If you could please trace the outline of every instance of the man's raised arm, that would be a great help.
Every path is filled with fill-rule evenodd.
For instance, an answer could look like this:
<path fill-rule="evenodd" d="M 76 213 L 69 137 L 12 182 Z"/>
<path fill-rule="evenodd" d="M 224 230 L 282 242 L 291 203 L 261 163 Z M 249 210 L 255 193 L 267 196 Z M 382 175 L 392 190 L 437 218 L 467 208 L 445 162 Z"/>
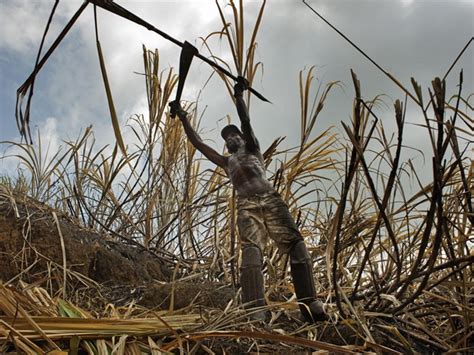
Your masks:
<path fill-rule="evenodd" d="M 242 77 L 238 77 L 239 81 L 234 87 L 234 96 L 236 100 L 236 106 L 241 123 L 241 129 L 245 139 L 247 148 L 252 151 L 260 149 L 258 141 L 254 134 L 250 123 L 250 119 L 247 107 L 243 98 L 243 91 L 248 88 L 248 81 Z"/>
<path fill-rule="evenodd" d="M 219 153 L 209 146 L 203 142 L 198 134 L 191 125 L 187 117 L 187 112 L 183 110 L 178 102 L 171 102 L 170 104 L 171 112 L 176 114 L 179 118 L 183 125 L 184 130 L 188 138 L 195 148 L 198 150 L 207 158 L 212 162 L 225 170 L 227 163 L 227 158 Z"/>

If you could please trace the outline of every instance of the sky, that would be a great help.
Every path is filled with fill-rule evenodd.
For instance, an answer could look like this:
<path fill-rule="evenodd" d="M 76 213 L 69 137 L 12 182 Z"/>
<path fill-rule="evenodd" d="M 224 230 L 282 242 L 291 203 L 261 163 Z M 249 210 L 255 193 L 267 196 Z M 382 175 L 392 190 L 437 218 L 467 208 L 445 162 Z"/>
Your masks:
<path fill-rule="evenodd" d="M 342 86 L 333 90 L 317 123 L 316 134 L 333 125 L 341 131 L 341 121 L 349 123 L 354 93 L 349 69 L 356 71 L 361 84 L 363 98 L 368 100 L 382 93 L 386 105 L 378 107 L 376 111 L 389 133 L 395 128 L 393 101 L 404 98 L 404 94 L 391 81 L 333 30 L 316 16 L 299 0 L 272 0 L 267 2 L 264 18 L 259 32 L 256 60 L 263 62 L 263 73 L 254 81 L 254 87 L 273 103 L 267 104 L 253 97 L 250 113 L 255 132 L 264 149 L 278 136 L 287 136 L 283 146 L 290 147 L 297 143 L 299 135 L 299 110 L 298 77 L 301 70 L 307 70 L 314 65 L 317 82 L 323 85 L 338 80 Z M 474 0 L 307 0 L 311 5 L 404 85 L 411 90 L 410 77 L 414 76 L 426 91 L 433 77 L 443 76 L 461 50 L 474 34 Z M 90 4 L 44 67 L 36 80 L 31 112 L 31 129 L 35 136 L 39 128 L 42 139 L 54 151 L 65 140 L 75 140 L 87 126 L 93 125 L 95 137 L 100 144 L 112 143 L 114 139 L 95 43 L 92 6 Z M 133 114 L 147 114 L 143 73 L 142 46 L 160 49 L 160 68 L 178 67 L 180 48 L 157 35 L 99 8 L 98 13 L 100 38 L 117 112 L 123 128 Z M 0 0 L 0 140 L 20 141 L 14 114 L 16 91 L 32 71 L 43 32 L 54 0 Z M 215 2 L 211 0 L 147 0 L 117 0 L 116 2 L 177 39 L 191 41 L 205 56 L 210 54 L 203 48 L 201 38 L 222 28 Z M 221 151 L 223 144 L 218 134 L 225 123 L 224 117 L 229 113 L 235 123 L 237 115 L 223 84 L 215 75 L 203 89 L 211 71 L 207 64 L 195 59 L 184 89 L 183 99 L 198 100 L 202 115 L 202 137 Z M 448 93 L 455 93 L 460 70 L 464 73 L 464 98 L 474 91 L 474 44 L 470 45 L 447 79 Z M 415 124 L 423 123 L 421 114 L 414 104 L 408 103 L 405 145 L 424 150 L 429 148 L 426 132 Z M 81 0 L 64 0 L 59 3 L 46 43 L 47 48 L 81 4 Z M 245 1 L 246 35 L 253 26 L 261 1 Z M 226 42 L 212 41 L 212 51 L 228 59 L 231 53 Z M 11 174 L 18 162 L 0 160 L 0 174 Z M 404 152 L 409 157 L 415 157 L 420 154 L 415 149 Z M 0 149 L 0 155 L 6 151 L 4 144 Z M 125 131 L 125 143 L 130 138 Z"/>

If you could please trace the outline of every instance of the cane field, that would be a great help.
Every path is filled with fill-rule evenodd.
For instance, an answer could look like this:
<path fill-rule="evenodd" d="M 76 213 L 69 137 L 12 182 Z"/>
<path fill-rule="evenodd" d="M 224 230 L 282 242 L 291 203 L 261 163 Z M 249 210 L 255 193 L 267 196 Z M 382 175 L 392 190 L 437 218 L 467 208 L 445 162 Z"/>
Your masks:
<path fill-rule="evenodd" d="M 239 269 L 241 260 L 236 220 L 236 196 L 223 170 L 210 165 L 187 139 L 179 120 L 170 117 L 168 103 L 173 100 L 178 82 L 178 69 L 165 66 L 158 49 L 143 47 L 143 73 L 148 109 L 146 114 L 133 114 L 125 127 L 120 125 L 98 35 L 97 46 L 115 145 L 104 145 L 95 138 L 94 128 L 86 127 L 76 139 L 65 141 L 60 150 L 50 152 L 40 133 L 28 129 L 32 80 L 18 90 L 17 118 L 23 141 L 1 141 L 3 159 L 16 159 L 19 170 L 0 177 L 0 353 L 57 354 L 137 354 L 332 353 L 469 353 L 473 348 L 474 297 L 473 126 L 473 93 L 463 92 L 463 75 L 458 73 L 457 87 L 448 89 L 442 73 L 433 79 L 430 87 L 421 87 L 414 77 L 408 86 L 380 67 L 386 78 L 400 88 L 400 96 L 381 113 L 375 108 L 385 105 L 382 95 L 366 100 L 363 77 L 352 71 L 352 87 L 344 88 L 352 98 L 352 109 L 339 125 L 322 129 L 318 121 L 325 115 L 328 99 L 340 85 L 338 81 L 316 82 L 316 67 L 303 68 L 299 73 L 298 144 L 288 148 L 278 136 L 264 152 L 268 178 L 287 203 L 311 253 L 318 297 L 324 302 L 331 321 L 309 324 L 301 321 L 289 271 L 289 261 L 269 242 L 264 263 L 265 295 L 272 318 L 268 324 L 248 320 L 240 302 Z M 260 25 L 265 19 L 265 1 L 261 2 L 253 28 L 244 27 L 245 1 L 215 2 L 223 27 L 203 39 L 199 50 L 216 63 L 247 78 L 251 84 L 263 75 L 256 54 Z M 406 106 L 415 104 L 430 151 L 424 154 L 429 182 L 422 184 L 415 161 L 405 158 Z M 195 102 L 184 101 L 184 107 L 194 128 L 200 133 L 202 108 Z M 232 97 L 233 81 L 217 69 L 213 79 L 222 81 L 225 95 Z M 226 59 L 213 54 L 217 42 L 233 55 Z M 107 4 L 105 0 L 93 0 L 89 6 Z M 124 132 L 133 137 L 133 144 L 124 140 Z M 258 100 L 249 92 L 246 101 Z M 385 121 L 397 123 L 384 129 Z"/>

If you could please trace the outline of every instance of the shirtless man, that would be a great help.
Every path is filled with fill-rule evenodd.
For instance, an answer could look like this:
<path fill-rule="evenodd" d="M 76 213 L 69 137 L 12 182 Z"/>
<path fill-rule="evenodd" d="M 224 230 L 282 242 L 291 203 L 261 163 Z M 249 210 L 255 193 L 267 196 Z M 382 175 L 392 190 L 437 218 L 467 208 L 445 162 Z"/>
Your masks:
<path fill-rule="evenodd" d="M 242 258 L 240 283 L 242 288 L 242 301 L 246 307 L 255 307 L 265 305 L 264 294 L 264 283 L 262 271 L 263 258 L 262 253 L 268 236 L 275 241 L 280 253 L 289 253 L 292 277 L 297 298 L 300 304 L 300 310 L 305 319 L 310 322 L 318 321 L 327 319 L 322 303 L 316 299 L 316 294 L 312 272 L 312 262 L 302 237 L 285 203 L 265 176 L 265 166 L 259 144 L 253 133 L 247 108 L 243 98 L 243 92 L 249 86 L 244 78 L 239 78 L 239 82 L 234 86 L 234 95 L 236 99 L 236 105 L 241 124 L 241 130 L 234 125 L 229 125 L 223 128 L 221 135 L 231 156 L 223 156 L 203 142 L 187 120 L 187 113 L 183 110 L 178 102 L 170 102 L 171 112 L 177 114 L 183 125 L 186 135 L 193 145 L 197 149 L 213 163 L 223 168 L 229 177 L 237 193 L 237 224 L 242 247 Z M 263 321 L 266 315 L 265 311 L 257 311 L 252 313 L 252 317 Z"/>

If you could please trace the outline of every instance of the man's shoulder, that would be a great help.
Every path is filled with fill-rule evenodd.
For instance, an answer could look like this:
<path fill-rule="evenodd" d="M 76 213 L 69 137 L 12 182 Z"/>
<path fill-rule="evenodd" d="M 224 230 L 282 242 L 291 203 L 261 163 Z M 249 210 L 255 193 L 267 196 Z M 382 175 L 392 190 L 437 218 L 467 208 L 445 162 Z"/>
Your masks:
<path fill-rule="evenodd" d="M 254 155 L 261 155 L 260 147 L 257 140 L 255 144 L 251 142 L 245 141 L 245 149 L 246 153 Z"/>

